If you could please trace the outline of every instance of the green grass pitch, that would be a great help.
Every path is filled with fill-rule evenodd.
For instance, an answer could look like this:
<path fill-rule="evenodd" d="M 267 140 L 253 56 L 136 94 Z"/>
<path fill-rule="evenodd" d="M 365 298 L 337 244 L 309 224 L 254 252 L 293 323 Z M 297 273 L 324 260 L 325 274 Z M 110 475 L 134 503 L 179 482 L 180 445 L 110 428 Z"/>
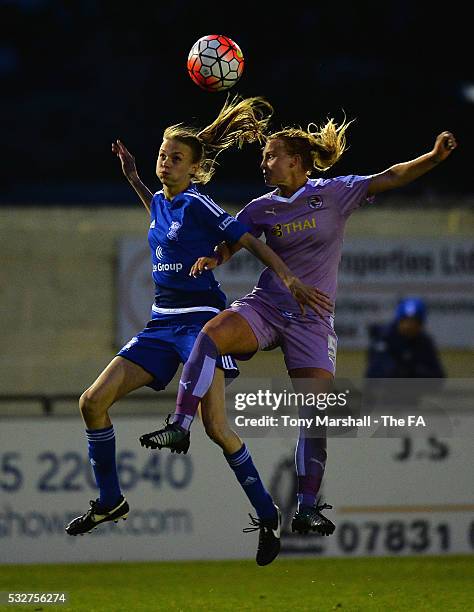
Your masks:
<path fill-rule="evenodd" d="M 306 610 L 315 612 L 336 610 L 352 612 L 422 610 L 465 611 L 474 609 L 474 557 L 467 556 L 330 559 L 279 559 L 269 566 L 261 568 L 251 561 L 128 563 L 101 564 L 0 566 L 0 591 L 45 592 L 68 592 L 69 601 L 61 605 L 0 605 L 0 610 L 57 610 L 78 612 L 165 611 L 247 611 Z"/>

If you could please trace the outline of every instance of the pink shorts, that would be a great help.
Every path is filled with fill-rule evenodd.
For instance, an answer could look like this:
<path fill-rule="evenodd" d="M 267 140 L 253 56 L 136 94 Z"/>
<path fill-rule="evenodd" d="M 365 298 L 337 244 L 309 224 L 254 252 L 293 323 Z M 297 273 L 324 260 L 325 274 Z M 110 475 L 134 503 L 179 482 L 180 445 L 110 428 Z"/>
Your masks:
<path fill-rule="evenodd" d="M 337 345 L 337 337 L 333 329 L 331 317 L 319 318 L 284 312 L 263 302 L 252 294 L 248 294 L 232 303 L 228 309 L 237 313 L 247 320 L 257 339 L 260 350 L 270 350 L 279 346 L 283 352 L 286 366 L 288 370 L 299 368 L 321 368 L 335 374 Z M 244 357 L 235 355 L 237 359 Z"/>

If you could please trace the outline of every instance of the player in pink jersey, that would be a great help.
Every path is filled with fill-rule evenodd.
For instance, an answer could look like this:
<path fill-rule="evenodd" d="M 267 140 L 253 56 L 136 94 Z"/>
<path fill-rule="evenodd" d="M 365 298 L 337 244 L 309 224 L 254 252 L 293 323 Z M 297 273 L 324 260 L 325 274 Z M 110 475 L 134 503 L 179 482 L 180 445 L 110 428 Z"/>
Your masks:
<path fill-rule="evenodd" d="M 275 187 L 274 191 L 250 202 L 236 217 L 256 236 L 264 235 L 268 244 L 303 282 L 325 292 L 335 301 L 338 267 L 341 256 L 345 223 L 352 212 L 378 193 L 404 186 L 432 169 L 449 156 L 458 143 L 450 132 L 439 133 L 432 149 L 416 159 L 394 165 L 382 172 L 368 176 L 349 175 L 327 179 L 310 177 L 314 170 L 327 171 L 340 157 L 345 150 L 347 123 L 338 126 L 331 120 L 318 130 L 312 123 L 306 131 L 299 128 L 288 128 L 269 135 L 263 153 L 262 168 L 266 184 Z M 263 271 L 255 289 L 208 322 L 199 334 L 190 357 L 183 370 L 173 422 L 164 429 L 142 437 L 151 448 L 173 447 L 187 436 L 200 400 L 212 382 L 217 358 L 223 354 L 252 356 L 257 350 L 280 346 L 295 390 L 301 390 L 307 381 L 314 381 L 319 389 L 330 388 L 335 376 L 337 342 L 332 316 L 316 308 L 316 313 L 302 310 L 275 274 L 267 268 Z M 320 512 L 328 505 L 317 502 L 327 457 L 325 431 L 310 437 L 300 430 L 295 456 L 298 485 L 298 507 L 292 521 L 292 530 L 303 533 L 314 531 L 327 536 L 334 531 L 335 525 Z M 210 437 L 238 438 L 227 423 L 224 406 L 220 406 L 212 411 L 203 412 L 202 417 Z M 191 271 L 196 274 L 222 264 L 239 249 L 223 244 L 217 248 L 216 257 L 199 258 Z"/>

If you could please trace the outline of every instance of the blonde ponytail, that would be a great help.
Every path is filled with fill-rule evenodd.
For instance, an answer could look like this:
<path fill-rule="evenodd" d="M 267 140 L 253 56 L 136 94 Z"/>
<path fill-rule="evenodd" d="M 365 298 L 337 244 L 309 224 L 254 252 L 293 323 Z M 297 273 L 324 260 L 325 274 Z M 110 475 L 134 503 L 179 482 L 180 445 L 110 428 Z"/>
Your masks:
<path fill-rule="evenodd" d="M 227 99 L 217 117 L 211 124 L 201 130 L 180 124 L 173 125 L 165 129 L 163 139 L 175 139 L 189 146 L 193 153 L 193 162 L 200 164 L 197 172 L 192 182 L 205 184 L 210 181 L 215 171 L 216 159 L 219 154 L 236 144 L 240 149 L 245 143 L 264 143 L 269 121 L 273 112 L 273 108 L 270 103 L 261 97 L 242 98 L 236 95 L 232 100 Z"/>

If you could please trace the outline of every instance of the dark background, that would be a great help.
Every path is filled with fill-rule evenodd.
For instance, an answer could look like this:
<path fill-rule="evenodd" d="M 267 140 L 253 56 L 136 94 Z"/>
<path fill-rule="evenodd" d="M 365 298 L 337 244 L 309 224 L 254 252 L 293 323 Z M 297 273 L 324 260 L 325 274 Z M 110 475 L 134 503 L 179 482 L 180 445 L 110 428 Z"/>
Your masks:
<path fill-rule="evenodd" d="M 454 4 L 438 7 L 405 1 L 376 3 L 287 3 L 282 8 L 272 3 L 186 1 L 122 4 L 110 1 L 0 0 L 0 104 L 1 130 L 0 203 L 82 203 L 125 204 L 136 199 L 120 172 L 116 158 L 110 153 L 110 142 L 120 137 L 136 157 L 141 177 L 153 190 L 160 187 L 153 170 L 164 127 L 180 121 L 203 126 L 214 119 L 227 94 L 202 92 L 188 77 L 185 63 L 192 44 L 204 34 L 223 33 L 235 40 L 242 49 L 246 63 L 242 79 L 230 92 L 268 97 L 276 109 L 272 128 L 293 124 L 321 123 L 329 116 L 340 122 L 344 116 L 357 119 L 347 134 L 350 148 L 329 175 L 377 173 L 394 163 L 410 159 L 430 150 L 439 131 L 453 130 L 460 145 L 444 165 L 402 190 L 406 194 L 428 198 L 449 196 L 466 205 L 471 192 L 474 91 L 469 20 Z M 265 189 L 258 166 L 260 151 L 251 146 L 243 152 L 224 152 L 215 180 L 206 187 L 209 194 L 242 204 Z"/>

